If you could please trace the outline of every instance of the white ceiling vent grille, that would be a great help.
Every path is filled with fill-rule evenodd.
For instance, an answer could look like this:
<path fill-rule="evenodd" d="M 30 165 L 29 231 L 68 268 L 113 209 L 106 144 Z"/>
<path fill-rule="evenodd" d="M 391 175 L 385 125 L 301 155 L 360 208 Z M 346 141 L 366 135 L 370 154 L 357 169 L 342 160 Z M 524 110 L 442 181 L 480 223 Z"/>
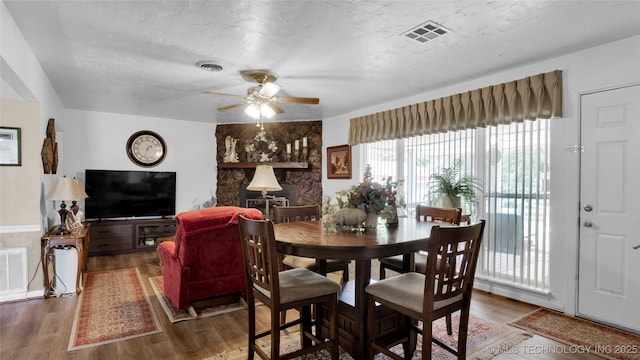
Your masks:
<path fill-rule="evenodd" d="M 431 21 L 429 21 L 402 34 L 402 35 L 408 38 L 416 41 L 421 43 L 425 43 L 447 34 L 451 32 L 451 31 L 438 24 Z"/>

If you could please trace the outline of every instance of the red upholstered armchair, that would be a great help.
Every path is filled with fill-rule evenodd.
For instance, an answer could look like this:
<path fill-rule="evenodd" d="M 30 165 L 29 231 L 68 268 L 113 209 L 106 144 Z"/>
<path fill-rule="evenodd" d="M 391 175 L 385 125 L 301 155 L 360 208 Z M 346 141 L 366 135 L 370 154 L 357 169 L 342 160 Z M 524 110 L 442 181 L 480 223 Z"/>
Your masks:
<path fill-rule="evenodd" d="M 238 224 L 238 214 L 241 213 L 252 219 L 262 219 L 262 213 L 256 209 L 224 206 L 184 212 L 177 215 L 178 225 L 174 242 L 168 241 L 163 242 L 159 245 L 163 259 L 164 283 L 165 294 L 176 307 L 182 309 L 188 307 L 189 302 L 215 296 L 246 291 L 243 259 Z"/>

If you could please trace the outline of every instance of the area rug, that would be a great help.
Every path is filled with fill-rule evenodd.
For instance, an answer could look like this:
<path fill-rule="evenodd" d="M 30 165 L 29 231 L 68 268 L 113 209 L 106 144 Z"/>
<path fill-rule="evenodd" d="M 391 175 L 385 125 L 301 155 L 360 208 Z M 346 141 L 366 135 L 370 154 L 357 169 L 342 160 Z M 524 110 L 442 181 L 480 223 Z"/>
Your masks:
<path fill-rule="evenodd" d="M 498 352 L 493 349 L 505 350 L 516 346 L 533 335 L 515 330 L 509 327 L 500 325 L 481 318 L 472 316 L 469 325 L 467 347 L 467 359 L 491 359 Z M 452 324 L 455 332 L 451 337 L 446 332 L 446 324 L 443 318 L 433 323 L 433 334 L 447 344 L 454 346 L 457 340 L 457 328 L 459 321 L 458 313 L 453 315 Z M 290 352 L 299 349 L 299 333 L 293 333 L 281 337 L 281 353 Z M 241 360 L 247 358 L 247 349 L 243 348 L 229 352 L 223 352 L 203 360 Z M 440 347 L 433 344 L 431 359 L 456 359 L 453 355 Z M 323 350 L 314 354 L 308 355 L 304 359 L 308 360 L 315 359 L 320 360 L 331 359 L 330 355 Z M 354 360 L 352 356 L 341 349 L 340 360 Z M 259 346 L 268 351 L 270 344 L 268 340 L 259 342 Z M 379 360 L 385 360 L 390 358 L 379 353 L 374 359 Z M 418 349 L 413 359 L 422 359 L 422 353 Z M 400 345 L 392 349 L 399 354 L 402 354 L 402 348 Z M 422 337 L 418 336 L 418 348 L 420 349 Z"/>
<path fill-rule="evenodd" d="M 566 315 L 549 309 L 540 308 L 510 323 L 509 324 L 570 346 L 570 348 L 557 350 L 567 352 L 573 350 L 593 354 L 608 359 L 640 359 L 640 336 L 587 320 Z"/>
<path fill-rule="evenodd" d="M 208 305 L 206 302 L 202 302 L 201 305 L 197 303 L 188 307 L 188 309 L 177 309 L 164 294 L 164 287 L 163 276 L 159 276 L 148 278 L 151 284 L 156 296 L 170 321 L 173 323 L 181 321 L 198 319 L 199 318 L 217 315 L 248 308 L 246 304 L 242 298 L 237 302 L 229 304 L 224 304 Z"/>
<path fill-rule="evenodd" d="M 157 333 L 163 331 L 149 299 L 144 289 L 140 274 L 136 268 L 127 268 L 107 271 L 84 273 L 85 283 L 84 288 L 79 298 L 67 351 L 76 350 Z"/>

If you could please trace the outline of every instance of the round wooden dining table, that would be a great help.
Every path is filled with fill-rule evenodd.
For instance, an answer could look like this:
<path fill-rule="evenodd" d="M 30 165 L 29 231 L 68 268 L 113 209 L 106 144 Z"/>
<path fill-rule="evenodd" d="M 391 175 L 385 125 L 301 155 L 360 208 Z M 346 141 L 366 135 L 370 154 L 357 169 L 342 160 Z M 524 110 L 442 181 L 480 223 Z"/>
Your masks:
<path fill-rule="evenodd" d="M 371 281 L 371 260 L 395 255 L 404 254 L 406 263 L 410 263 L 411 253 L 427 249 L 431 229 L 437 223 L 417 221 L 413 218 L 400 218 L 398 228 L 389 229 L 380 223 L 375 231 L 359 232 L 349 232 L 337 231 L 333 228 L 324 228 L 321 221 L 304 221 L 275 224 L 274 229 L 278 253 L 313 258 L 317 259 L 319 272 L 326 273 L 326 259 L 355 260 L 355 279 L 343 285 L 340 295 L 339 315 L 340 321 L 340 345 L 356 359 L 361 358 L 366 354 L 366 343 L 367 317 L 365 288 Z"/>

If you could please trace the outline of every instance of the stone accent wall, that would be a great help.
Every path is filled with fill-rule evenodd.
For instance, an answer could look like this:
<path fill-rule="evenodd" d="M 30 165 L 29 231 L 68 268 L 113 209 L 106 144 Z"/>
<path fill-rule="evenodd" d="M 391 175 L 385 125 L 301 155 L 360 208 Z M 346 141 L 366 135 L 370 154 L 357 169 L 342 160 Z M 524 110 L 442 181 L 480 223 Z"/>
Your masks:
<path fill-rule="evenodd" d="M 295 139 L 300 140 L 300 145 L 302 149 L 302 137 L 308 137 L 308 155 L 309 169 L 281 169 L 275 168 L 274 172 L 280 184 L 296 185 L 296 204 L 289 205 L 295 205 L 322 204 L 322 121 L 305 121 L 303 122 L 286 122 L 264 123 L 264 129 L 268 136 L 277 142 L 278 147 L 277 162 L 285 162 L 286 144 L 291 143 L 293 148 Z M 237 169 L 219 168 L 217 175 L 217 206 L 231 205 L 244 207 L 240 199 L 240 185 L 247 186 L 253 177 L 255 168 Z M 240 162 L 247 162 L 247 154 L 243 147 L 260 129 L 253 124 L 223 124 L 216 127 L 217 156 L 217 164 L 222 163 L 225 151 L 225 137 L 230 136 L 238 140 L 236 148 Z M 257 192 L 254 197 L 260 197 Z"/>

